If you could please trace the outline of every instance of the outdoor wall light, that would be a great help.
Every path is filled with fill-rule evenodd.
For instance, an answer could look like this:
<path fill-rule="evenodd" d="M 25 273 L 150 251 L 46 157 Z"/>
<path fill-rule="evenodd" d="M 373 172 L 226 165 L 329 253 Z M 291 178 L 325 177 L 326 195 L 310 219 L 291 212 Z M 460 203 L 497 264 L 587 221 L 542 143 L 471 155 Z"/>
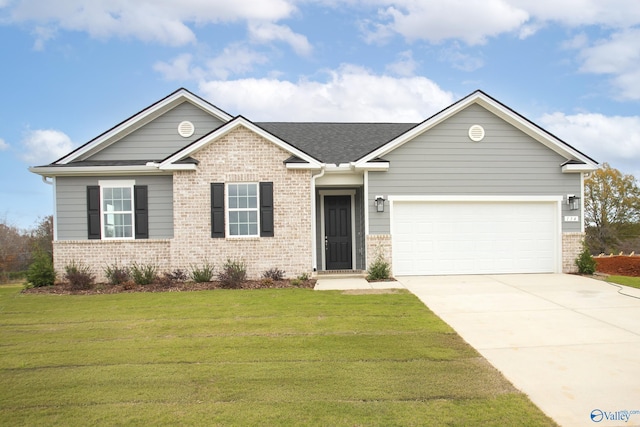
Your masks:
<path fill-rule="evenodd" d="M 580 197 L 571 194 L 567 194 L 567 204 L 569 205 L 569 209 L 572 210 L 579 210 L 580 206 Z"/>
<path fill-rule="evenodd" d="M 375 208 L 376 206 L 376 211 L 379 212 L 384 212 L 384 206 L 385 200 L 383 196 L 375 196 L 374 203 Z"/>

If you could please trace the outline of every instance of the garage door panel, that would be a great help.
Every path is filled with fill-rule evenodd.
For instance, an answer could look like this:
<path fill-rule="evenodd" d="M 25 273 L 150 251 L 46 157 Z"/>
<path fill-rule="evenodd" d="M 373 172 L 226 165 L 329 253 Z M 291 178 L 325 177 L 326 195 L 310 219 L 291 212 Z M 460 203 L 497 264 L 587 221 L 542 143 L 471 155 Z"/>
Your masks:
<path fill-rule="evenodd" d="M 556 268 L 558 232 L 556 219 L 557 204 L 550 202 L 395 202 L 393 208 L 392 240 L 394 273 L 398 275 L 417 274 L 469 274 L 554 272 Z"/>

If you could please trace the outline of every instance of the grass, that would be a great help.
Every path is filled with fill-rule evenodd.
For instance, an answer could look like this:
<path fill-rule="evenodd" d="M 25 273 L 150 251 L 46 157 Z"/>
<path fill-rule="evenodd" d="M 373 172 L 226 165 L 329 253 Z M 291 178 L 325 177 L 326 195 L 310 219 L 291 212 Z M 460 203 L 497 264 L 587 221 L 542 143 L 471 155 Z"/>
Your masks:
<path fill-rule="evenodd" d="M 612 276 L 607 276 L 606 281 L 618 284 L 636 288 L 640 289 L 640 277 L 619 276 L 615 275 L 610 275 Z"/>
<path fill-rule="evenodd" d="M 409 293 L 351 295 L 298 289 L 97 295 L 85 296 L 24 295 L 16 285 L 0 287 L 0 403 L 0 417 L 5 425 L 321 425 L 325 426 L 476 425 L 553 425 L 552 421 L 519 392 L 445 324 Z"/>

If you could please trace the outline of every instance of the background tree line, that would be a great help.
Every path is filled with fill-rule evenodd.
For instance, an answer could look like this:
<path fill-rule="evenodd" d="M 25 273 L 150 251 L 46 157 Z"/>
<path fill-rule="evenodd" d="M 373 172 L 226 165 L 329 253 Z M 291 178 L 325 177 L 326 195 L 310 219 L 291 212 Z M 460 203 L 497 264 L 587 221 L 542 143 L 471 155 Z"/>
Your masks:
<path fill-rule="evenodd" d="M 586 233 L 585 244 L 592 254 L 625 252 L 630 253 L 634 251 L 640 254 L 640 191 L 637 181 L 633 175 L 624 174 L 604 163 L 600 168 L 592 173 L 585 181 L 584 203 L 585 207 L 585 229 Z"/>
<path fill-rule="evenodd" d="M 5 282 L 13 278 L 19 278 L 23 277 L 26 270 L 38 253 L 46 254 L 47 256 L 52 257 L 53 224 L 53 216 L 48 216 L 41 219 L 30 229 L 24 230 L 8 223 L 7 218 L 0 218 L 0 283 Z"/>

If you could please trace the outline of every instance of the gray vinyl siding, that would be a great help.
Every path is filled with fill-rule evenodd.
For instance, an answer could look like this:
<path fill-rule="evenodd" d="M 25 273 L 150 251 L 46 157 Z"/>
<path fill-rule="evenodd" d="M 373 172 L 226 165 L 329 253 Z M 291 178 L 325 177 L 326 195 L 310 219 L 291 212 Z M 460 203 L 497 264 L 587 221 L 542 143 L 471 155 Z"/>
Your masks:
<path fill-rule="evenodd" d="M 580 174 L 563 174 L 560 167 L 566 159 L 481 107 L 474 104 L 386 155 L 383 158 L 391 163 L 387 172 L 368 172 L 368 193 L 369 225 L 371 234 L 390 234 L 389 208 L 383 213 L 376 213 L 372 202 L 376 195 L 443 195 L 564 196 L 571 194 L 580 195 Z M 467 135 L 469 127 L 475 124 L 483 125 L 486 137 L 480 142 L 472 142 Z M 580 222 L 563 222 L 563 232 L 580 232 Z M 563 203 L 563 215 L 580 215 L 579 211 L 572 211 Z"/>
<path fill-rule="evenodd" d="M 87 240 L 87 198 L 86 187 L 90 185 L 98 185 L 99 180 L 135 180 L 135 185 L 148 185 L 149 239 L 173 238 L 173 187 L 172 176 L 126 176 L 104 177 L 58 177 L 55 181 L 57 236 L 58 240 Z"/>
<path fill-rule="evenodd" d="M 223 122 L 189 102 L 184 102 L 176 107 L 137 130 L 126 136 L 86 160 L 162 160 L 187 145 L 220 126 Z M 194 134 L 188 138 L 181 137 L 177 131 L 179 123 L 186 120 L 191 121 L 195 128 Z"/>

